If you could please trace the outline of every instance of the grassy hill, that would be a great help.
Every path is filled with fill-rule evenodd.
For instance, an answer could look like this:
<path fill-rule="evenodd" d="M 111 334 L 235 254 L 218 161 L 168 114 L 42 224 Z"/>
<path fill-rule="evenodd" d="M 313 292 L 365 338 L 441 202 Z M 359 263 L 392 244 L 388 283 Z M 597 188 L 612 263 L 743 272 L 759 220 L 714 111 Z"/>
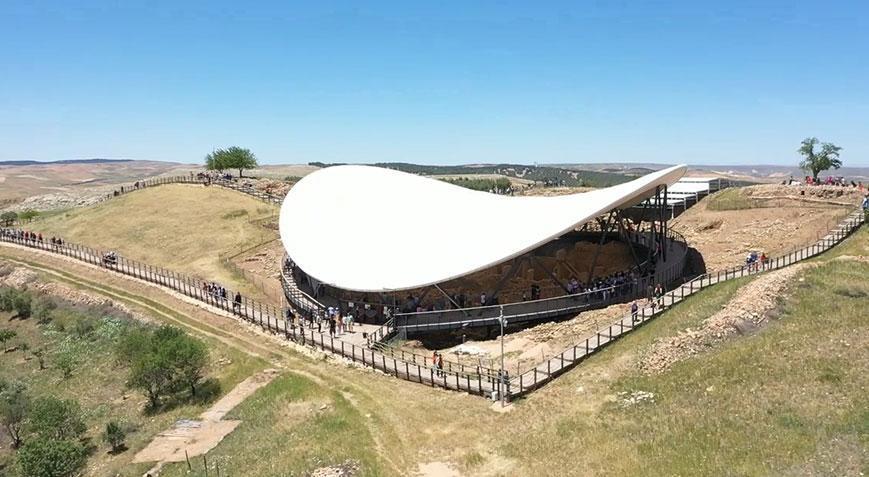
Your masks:
<path fill-rule="evenodd" d="M 779 304 L 774 318 L 754 333 L 729 339 L 658 374 L 644 374 L 636 363 L 657 341 L 698 325 L 732 299 L 746 280 L 723 283 L 699 293 L 516 404 L 509 413 L 494 413 L 485 399 L 429 388 L 341 365 L 295 355 L 283 358 L 289 374 L 264 387 L 231 413 L 244 421 L 208 455 L 226 475 L 300 475 L 321 467 L 353 462 L 362 468 L 358 475 L 411 475 L 420 463 L 445 462 L 468 476 L 522 475 L 551 476 L 578 475 L 853 475 L 869 473 L 869 322 L 869 261 L 869 228 L 865 227 L 846 242 L 813 261 L 817 266 L 804 272 Z M 44 222 L 72 229 L 77 220 L 114 227 L 111 217 L 121 215 L 123 233 L 148 253 L 155 242 L 183 253 L 204 250 L 209 243 L 230 243 L 234 233 L 251 225 L 231 212 L 243 198 L 229 191 L 178 186 L 139 192 L 99 206 L 48 219 Z M 204 475 L 200 461 L 189 474 L 184 463 L 166 466 L 163 475 Z M 124 200 L 143 200 L 150 194 L 159 207 L 134 202 L 103 216 L 100 208 L 120 206 Z M 649 392 L 655 399 L 625 405 L 625 394 Z M 148 240 L 137 238 L 136 219 L 155 229 Z M 164 200 L 172 194 L 188 198 L 195 207 L 180 207 Z M 163 251 L 155 260 L 174 260 L 172 253 Z M 266 206 L 254 201 L 248 214 Z M 148 214 L 172 216 L 152 220 Z M 92 243 L 85 234 L 80 241 Z"/>
<path fill-rule="evenodd" d="M 0 312 L 0 330 L 13 331 L 16 335 L 6 343 L 7 350 L 0 360 L 0 379 L 7 382 L 20 381 L 26 384 L 28 394 L 34 398 L 51 396 L 60 399 L 74 399 L 80 403 L 87 430 L 85 434 L 88 451 L 85 475 L 110 476 L 139 476 L 153 464 L 130 464 L 134 455 L 151 441 L 156 434 L 168 428 L 178 419 L 194 418 L 210 406 L 210 402 L 183 402 L 168 406 L 157 412 L 144 412 L 146 400 L 140 391 L 128 389 L 125 382 L 129 373 L 118 361 L 115 354 L 117 343 L 132 329 L 146 326 L 115 308 L 100 306 L 84 306 L 32 293 L 33 300 L 53 302 L 58 306 L 51 313 L 51 321 L 42 323 L 34 315 L 28 319 L 13 319 L 13 312 Z M 210 351 L 207 377 L 216 379 L 220 384 L 220 392 L 224 394 L 249 375 L 263 368 L 263 361 L 249 356 L 235 349 L 221 346 L 214 340 L 205 339 Z M 99 436 L 109 421 L 119 422 L 128 432 L 126 444 L 130 448 L 122 453 L 110 454 Z M 0 475 L 20 476 L 14 464 L 15 454 L 3 429 L 0 433 Z M 62 356 L 71 362 L 71 373 L 65 377 L 60 364 Z M 44 362 L 43 370 L 35 354 L 41 352 Z"/>
<path fill-rule="evenodd" d="M 502 175 L 507 177 L 547 183 L 553 185 L 576 187 L 606 187 L 626 182 L 634 178 L 620 173 L 580 170 L 543 165 L 496 164 L 444 166 L 410 164 L 412 163 L 375 163 L 374 166 L 387 168 L 420 175 L 449 175 L 454 176 L 488 174 Z M 326 167 L 339 164 L 328 164 L 316 162 L 309 165 L 320 167 Z"/>
<path fill-rule="evenodd" d="M 135 192 L 90 207 L 70 210 L 41 219 L 32 224 L 31 228 L 49 236 L 58 235 L 71 242 L 76 242 L 100 249 L 113 250 L 126 257 L 180 272 L 218 281 L 228 287 L 252 294 L 256 291 L 240 276 L 234 273 L 223 264 L 221 258 L 235 253 L 259 243 L 277 238 L 277 233 L 264 227 L 259 223 L 277 215 L 277 208 L 237 192 L 220 188 L 189 185 L 167 185 Z"/>
<path fill-rule="evenodd" d="M 580 475 L 857 475 L 868 470 L 869 418 L 869 315 L 864 312 L 869 305 L 868 262 L 834 257 L 869 253 L 869 230 L 864 230 L 836 251 L 817 260 L 818 266 L 807 271 L 776 310 L 778 316 L 752 335 L 732 338 L 661 373 L 647 376 L 634 364 L 655 341 L 696 326 L 727 303 L 748 280 L 727 282 L 702 292 L 515 405 L 511 413 L 492 413 L 486 401 L 358 372 L 340 372 L 340 394 L 308 394 L 296 378 L 271 383 L 236 411 L 245 422 L 212 452 L 227 472 L 269 475 L 315 468 L 318 462 L 362 461 L 363 475 L 408 475 L 422 462 L 443 461 L 467 475 L 526 475 L 549 476 Z M 351 445 L 345 449 L 335 432 L 358 432 L 359 412 L 366 416 L 367 428 L 383 442 L 375 450 L 383 458 L 375 462 Z M 294 403 L 321 399 L 345 415 L 338 420 L 318 414 L 316 404 L 304 406 Z M 268 449 L 269 459 L 248 459 L 244 443 L 257 441 Z M 655 399 L 625 406 L 623 395 L 639 391 L 650 392 Z M 186 466 L 172 465 L 165 475 L 186 475 Z M 360 446 L 371 451 L 368 433 L 356 437 Z M 286 443 L 294 452 L 284 452 L 274 443 Z M 355 405 L 352 413 L 347 406 L 347 393 Z"/>

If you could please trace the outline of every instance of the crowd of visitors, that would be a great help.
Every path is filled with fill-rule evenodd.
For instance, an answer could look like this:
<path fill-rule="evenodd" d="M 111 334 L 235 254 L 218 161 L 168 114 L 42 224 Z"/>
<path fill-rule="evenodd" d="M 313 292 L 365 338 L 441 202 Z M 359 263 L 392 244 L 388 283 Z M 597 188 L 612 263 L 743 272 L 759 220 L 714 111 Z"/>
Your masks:
<path fill-rule="evenodd" d="M 746 257 L 745 263 L 749 271 L 753 271 L 764 270 L 767 268 L 769 260 L 765 252 L 761 252 L 759 255 L 757 251 L 751 251 Z"/>
<path fill-rule="evenodd" d="M 44 243 L 44 236 L 40 233 L 20 229 L 4 228 L 0 228 L 0 236 L 7 238 L 35 244 L 40 244 Z M 47 241 L 54 247 L 58 247 L 63 245 L 64 241 L 59 237 L 51 236 Z"/>
<path fill-rule="evenodd" d="M 113 251 L 109 251 L 104 253 L 102 257 L 103 264 L 108 266 L 112 266 L 117 265 L 118 261 L 118 257 L 117 253 Z"/>
<path fill-rule="evenodd" d="M 354 333 L 354 324 L 355 320 L 352 313 L 342 313 L 339 308 L 330 306 L 321 312 L 311 314 L 306 317 L 298 317 L 288 307 L 286 317 L 289 325 L 294 328 L 298 325 L 303 333 L 306 326 L 310 329 L 316 329 L 318 333 L 328 332 L 331 337 L 337 337 L 346 334 Z"/>
<path fill-rule="evenodd" d="M 829 176 L 824 179 L 818 179 L 817 181 L 811 176 L 807 174 L 801 182 L 792 176 L 781 184 L 786 185 L 799 185 L 803 184 L 811 186 L 823 185 L 856 188 L 862 193 L 867 189 L 861 181 L 847 180 L 842 176 Z"/>

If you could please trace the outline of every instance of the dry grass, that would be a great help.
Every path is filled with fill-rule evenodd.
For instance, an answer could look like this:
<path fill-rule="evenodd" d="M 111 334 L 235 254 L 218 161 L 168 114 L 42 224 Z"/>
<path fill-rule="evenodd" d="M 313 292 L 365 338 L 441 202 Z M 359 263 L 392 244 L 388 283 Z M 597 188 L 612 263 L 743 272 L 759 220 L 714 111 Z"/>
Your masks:
<path fill-rule="evenodd" d="M 627 475 L 856 475 L 867 469 L 869 364 L 868 263 L 843 257 L 868 254 L 869 231 L 864 230 L 817 261 L 828 262 L 808 272 L 781 305 L 777 317 L 756 334 L 727 341 L 660 374 L 648 377 L 636 369 L 636 358 L 657 339 L 696 325 L 722 307 L 744 282 L 728 282 L 703 291 L 515 405 L 512 413 L 493 413 L 482 399 L 420 386 L 373 373 L 319 361 L 290 353 L 280 358 L 290 373 L 259 391 L 233 413 L 245 422 L 210 453 L 227 475 L 298 475 L 322 466 L 356 459 L 362 463 L 362 475 L 411 475 L 421 462 L 448 461 L 468 475 Z M 655 400 L 625 408 L 619 405 L 618 392 L 650 391 Z M 166 475 L 182 475 L 185 469 L 171 465 Z"/>
<path fill-rule="evenodd" d="M 86 475 L 103 476 L 140 476 L 150 465 L 130 465 L 133 455 L 150 441 L 155 434 L 167 428 L 178 419 L 195 417 L 208 407 L 208 403 L 190 403 L 178 405 L 153 415 L 145 414 L 146 400 L 138 391 L 126 389 L 127 370 L 117 364 L 114 354 L 115 338 L 113 334 L 122 329 L 125 318 L 106 318 L 100 310 L 79 308 L 68 313 L 62 305 L 52 325 L 38 325 L 35 319 L 11 320 L 8 313 L 0 313 L 0 322 L 3 329 L 12 329 L 18 334 L 9 344 L 19 346 L 25 342 L 31 350 L 44 349 L 47 369 L 40 370 L 37 359 L 29 352 L 17 351 L 5 354 L 0 362 L 0 377 L 8 380 L 17 379 L 23 380 L 33 396 L 51 395 L 56 397 L 76 399 L 82 406 L 85 421 L 88 426 L 87 436 L 96 448 L 88 459 Z M 216 342 L 205 339 L 210 346 L 210 363 L 208 376 L 220 380 L 221 393 L 225 393 L 249 375 L 264 367 L 264 363 L 235 349 L 218 346 Z M 115 455 L 109 454 L 99 435 L 109 421 L 116 421 L 133 430 L 127 436 L 127 451 Z M 69 353 L 74 356 L 75 365 L 71 377 L 65 378 L 53 362 L 59 353 Z M 5 434 L 0 439 L 0 474 L 5 464 L 10 466 L 13 456 Z M 75 323 L 82 320 L 95 321 L 98 325 L 90 336 L 77 336 Z M 15 475 L 11 467 L 6 467 L 7 475 Z"/>
<path fill-rule="evenodd" d="M 40 231 L 45 235 L 59 235 L 67 240 L 106 250 L 115 250 L 125 257 L 165 268 L 219 282 L 232 289 L 239 289 L 252 296 L 258 296 L 256 289 L 222 263 L 221 256 L 236 253 L 250 246 L 276 237 L 276 233 L 253 222 L 275 216 L 277 208 L 236 192 L 220 188 L 189 185 L 167 185 L 132 193 L 91 207 L 67 211 L 32 223 L 32 229 Z"/>
<path fill-rule="evenodd" d="M 251 475 L 281 475 L 349 459 L 363 459 L 363 475 L 408 475 L 422 462 L 448 461 L 468 475 L 781 475 L 801 469 L 816 469 L 816 474 L 855 475 L 866 466 L 869 370 L 869 325 L 865 312 L 869 264 L 836 260 L 810 271 L 779 309 L 779 317 L 753 336 L 734 338 L 659 375 L 647 376 L 635 369 L 636 357 L 658 337 L 668 336 L 702 321 L 725 304 L 745 281 L 734 281 L 706 290 L 522 401 L 508 414 L 494 414 L 483 400 L 425 388 L 372 374 L 323 367 L 344 385 L 330 391 L 312 388 L 301 398 L 293 389 L 298 380 L 272 385 L 237 411 L 246 421 L 213 453 L 226 461 L 222 468 Z M 647 391 L 655 394 L 655 401 L 622 408 L 618 392 Z M 322 422 L 310 403 L 327 402 L 331 419 Z M 263 447 L 269 464 L 249 458 L 250 449 Z M 831 286 L 852 291 L 831 302 L 827 293 Z M 363 452 L 363 456 L 352 446 L 338 450 L 346 432 Z M 352 409 L 341 407 L 345 393 L 351 394 Z M 370 460 L 367 452 L 378 453 L 379 459 Z M 169 475 L 181 475 L 181 469 L 174 468 Z M 340 415 L 341 426 L 330 420 Z M 328 443 L 312 447 L 312 441 Z"/>

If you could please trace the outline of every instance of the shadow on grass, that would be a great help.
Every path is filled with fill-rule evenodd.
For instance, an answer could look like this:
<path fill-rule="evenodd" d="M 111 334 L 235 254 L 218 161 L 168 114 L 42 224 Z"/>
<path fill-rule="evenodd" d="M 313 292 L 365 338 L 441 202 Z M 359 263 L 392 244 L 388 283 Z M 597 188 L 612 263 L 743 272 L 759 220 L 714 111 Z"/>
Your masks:
<path fill-rule="evenodd" d="M 203 381 L 197 385 L 195 395 L 189 390 L 177 392 L 161 400 L 160 404 L 156 406 L 147 405 L 142 413 L 149 417 L 173 410 L 184 405 L 204 405 L 212 403 L 220 396 L 222 388 L 220 382 L 214 378 L 210 378 Z"/>

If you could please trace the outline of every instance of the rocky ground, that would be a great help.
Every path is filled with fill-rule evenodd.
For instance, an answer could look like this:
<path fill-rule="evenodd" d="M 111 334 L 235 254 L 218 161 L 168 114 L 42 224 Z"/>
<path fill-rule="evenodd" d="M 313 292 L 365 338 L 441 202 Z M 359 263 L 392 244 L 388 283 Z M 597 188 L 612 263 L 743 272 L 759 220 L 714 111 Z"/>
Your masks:
<path fill-rule="evenodd" d="M 129 309 L 124 304 L 83 292 L 60 283 L 40 280 L 39 275 L 31 270 L 23 267 L 19 267 L 0 261 L 0 285 L 16 289 L 26 289 L 34 291 L 74 304 L 92 307 L 106 306 L 114 308 L 143 322 L 152 322 L 152 319 L 142 314 Z"/>
<path fill-rule="evenodd" d="M 758 201 L 759 207 L 739 210 L 709 210 L 708 205 L 713 196 L 706 198 L 671 222 L 671 228 L 681 233 L 690 245 L 698 250 L 703 256 L 707 270 L 716 270 L 743 264 L 746 256 L 752 251 L 764 252 L 770 256 L 776 256 L 815 242 L 858 205 L 861 197 L 859 191 L 853 188 L 831 187 L 826 186 L 808 187 L 773 185 L 744 187 L 741 191 L 746 198 Z"/>
<path fill-rule="evenodd" d="M 588 311 L 564 321 L 544 323 L 506 335 L 504 347 L 505 355 L 505 366 L 511 374 L 524 370 L 548 357 L 560 352 L 619 319 L 629 313 L 630 304 L 617 304 L 601 309 Z M 494 368 L 500 367 L 501 343 L 499 337 L 487 340 L 469 340 L 462 344 L 441 350 L 448 359 L 471 365 L 481 365 Z M 432 352 L 418 341 L 407 341 L 402 348 L 429 356 Z"/>
<path fill-rule="evenodd" d="M 810 265 L 801 263 L 763 274 L 740 288 L 734 296 L 721 310 L 704 320 L 700 328 L 683 330 L 674 336 L 659 339 L 639 358 L 638 367 L 646 373 L 657 373 L 668 369 L 672 364 L 705 351 L 735 334 L 750 334 L 770 319 L 774 319 L 776 306 L 802 271 Z"/>

